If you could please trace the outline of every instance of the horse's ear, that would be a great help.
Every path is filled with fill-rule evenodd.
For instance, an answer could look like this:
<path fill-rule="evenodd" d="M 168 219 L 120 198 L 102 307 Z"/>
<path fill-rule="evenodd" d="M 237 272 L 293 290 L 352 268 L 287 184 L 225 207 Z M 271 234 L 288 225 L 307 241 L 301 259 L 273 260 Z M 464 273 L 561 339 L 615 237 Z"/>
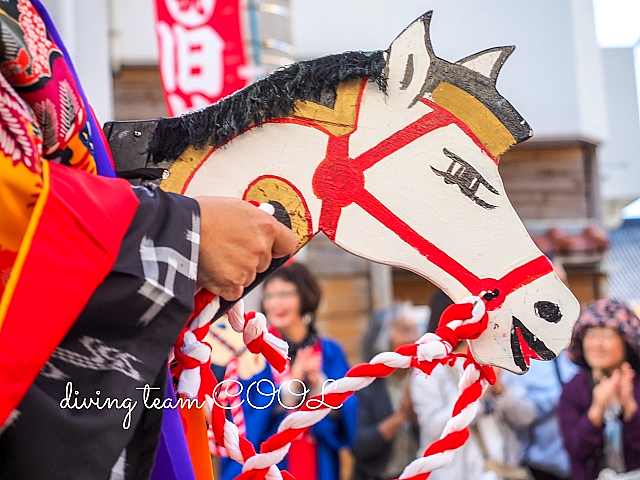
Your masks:
<path fill-rule="evenodd" d="M 507 59 L 515 49 L 515 46 L 505 46 L 503 47 L 497 47 L 489 49 L 483 51 L 464 58 L 456 62 L 456 64 L 466 67 L 486 77 L 492 79 L 495 83 L 500 70 Z"/>
<path fill-rule="evenodd" d="M 391 99 L 405 101 L 408 107 L 414 104 L 422 95 L 422 91 L 430 64 L 435 57 L 431 45 L 429 34 L 429 27 L 432 15 L 432 10 L 417 19 L 410 25 L 394 40 L 389 48 L 385 53 L 386 57 L 386 73 L 389 89 L 388 93 Z"/>

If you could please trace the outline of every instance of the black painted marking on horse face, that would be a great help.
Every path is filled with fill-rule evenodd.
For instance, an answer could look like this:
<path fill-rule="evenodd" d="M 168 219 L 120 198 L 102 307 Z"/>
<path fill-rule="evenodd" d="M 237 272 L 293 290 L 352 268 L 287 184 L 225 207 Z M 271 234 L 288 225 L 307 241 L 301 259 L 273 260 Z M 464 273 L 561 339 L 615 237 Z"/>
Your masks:
<path fill-rule="evenodd" d="M 546 346 L 544 342 L 538 338 L 529 330 L 524 325 L 517 317 L 512 316 L 512 326 L 510 334 L 510 341 L 514 362 L 519 367 L 522 372 L 526 372 L 529 368 L 530 358 L 535 358 L 543 360 L 551 360 L 555 358 L 556 354 Z M 535 356 L 529 353 L 525 354 L 521 342 L 526 342 L 528 349 L 534 352 Z"/>
<path fill-rule="evenodd" d="M 495 195 L 499 195 L 499 193 L 474 167 L 457 155 L 445 148 L 443 150 L 444 154 L 452 160 L 446 172 L 441 171 L 431 166 L 432 171 L 437 175 L 443 177 L 446 184 L 454 184 L 458 186 L 461 192 L 475 203 L 483 208 L 490 210 L 498 207 L 486 202 L 477 196 L 477 191 L 481 185 Z"/>
<path fill-rule="evenodd" d="M 562 314 L 560 309 L 558 305 L 554 303 L 547 301 L 539 301 L 534 304 L 534 309 L 537 316 L 550 323 L 558 323 L 562 318 Z"/>
<path fill-rule="evenodd" d="M 473 55 L 454 63 L 449 62 L 439 57 L 435 57 L 429 67 L 429 72 L 422 90 L 424 93 L 433 92 L 440 83 L 448 83 L 461 89 L 480 101 L 504 125 L 514 138 L 517 144 L 533 137 L 533 130 L 520 114 L 514 108 L 496 89 L 496 79 L 500 69 L 515 47 L 496 47 Z M 462 65 L 474 57 L 501 49 L 503 53 L 494 67 L 490 77 L 485 76 Z"/>
<path fill-rule="evenodd" d="M 413 78 L 414 74 L 414 54 L 409 54 L 407 58 L 407 64 L 406 64 L 404 77 L 401 83 L 400 90 L 406 90 L 409 86 Z"/>

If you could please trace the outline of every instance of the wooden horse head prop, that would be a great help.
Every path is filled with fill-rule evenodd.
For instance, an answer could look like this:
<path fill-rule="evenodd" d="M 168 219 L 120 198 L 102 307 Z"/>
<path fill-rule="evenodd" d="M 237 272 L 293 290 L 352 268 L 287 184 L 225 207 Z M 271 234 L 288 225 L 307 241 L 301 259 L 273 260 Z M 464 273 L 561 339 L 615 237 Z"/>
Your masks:
<path fill-rule="evenodd" d="M 212 194 L 272 203 L 285 216 L 298 236 L 300 248 L 320 231 L 343 249 L 369 260 L 408 269 L 430 280 L 457 301 L 468 295 L 485 295 L 489 326 L 479 339 L 470 342 L 473 355 L 480 362 L 519 372 L 527 371 L 530 359 L 553 359 L 567 344 L 580 306 L 553 271 L 551 264 L 533 243 L 508 200 L 498 172 L 498 157 L 512 146 L 531 137 L 532 129 L 496 88 L 497 75 L 514 47 L 496 47 L 451 63 L 435 56 L 429 36 L 430 12 L 417 19 L 395 39 L 387 51 L 351 52 L 293 64 L 206 108 L 179 117 L 143 122 L 109 124 L 105 128 L 120 168 L 163 172 L 156 182 L 164 189 L 192 196 Z"/>

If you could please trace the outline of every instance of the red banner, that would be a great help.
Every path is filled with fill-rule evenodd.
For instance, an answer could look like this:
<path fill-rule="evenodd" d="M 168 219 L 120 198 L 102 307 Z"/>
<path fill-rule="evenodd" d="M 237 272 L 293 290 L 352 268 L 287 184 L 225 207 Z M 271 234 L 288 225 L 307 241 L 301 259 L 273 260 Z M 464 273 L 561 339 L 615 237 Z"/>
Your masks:
<path fill-rule="evenodd" d="M 174 116 L 211 104 L 245 86 L 248 80 L 240 73 L 245 66 L 245 57 L 240 26 L 239 0 L 156 0 L 156 31 L 158 40 L 160 69 L 167 107 L 170 116 Z"/>

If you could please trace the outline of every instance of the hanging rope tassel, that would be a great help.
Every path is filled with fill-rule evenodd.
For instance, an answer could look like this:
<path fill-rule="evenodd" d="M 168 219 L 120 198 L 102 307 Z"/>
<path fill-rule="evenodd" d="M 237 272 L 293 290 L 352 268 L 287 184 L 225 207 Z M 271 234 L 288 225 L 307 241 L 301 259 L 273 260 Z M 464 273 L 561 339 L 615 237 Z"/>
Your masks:
<path fill-rule="evenodd" d="M 331 385 L 330 392 L 314 396 L 307 400 L 299 410 L 287 416 L 278 428 L 278 432 L 261 445 L 260 453 L 256 453 L 251 443 L 238 435 L 237 428 L 225 418 L 224 410 L 214 403 L 212 431 L 217 442 L 226 447 L 230 457 L 243 465 L 242 473 L 237 479 L 250 480 L 272 479 L 290 477 L 288 473 L 279 471 L 276 466 L 288 452 L 292 440 L 328 415 L 332 409 L 339 408 L 346 399 L 355 392 L 368 386 L 377 378 L 386 377 L 399 368 L 417 368 L 429 375 L 437 365 L 453 364 L 460 359 L 464 359 L 465 372 L 459 384 L 460 396 L 454 407 L 451 418 L 447 423 L 440 439 L 427 448 L 423 457 L 410 463 L 399 478 L 415 480 L 427 478 L 432 470 L 442 467 L 451 461 L 455 449 L 463 445 L 469 436 L 468 426 L 477 413 L 477 403 L 487 385 L 495 383 L 495 376 L 491 368 L 479 365 L 470 354 L 452 354 L 459 341 L 478 338 L 487 327 L 488 319 L 482 299 L 478 297 L 467 297 L 459 304 L 450 306 L 443 314 L 435 334 L 426 334 L 417 343 L 403 346 L 394 351 L 382 353 L 373 358 L 370 363 L 358 365 L 347 372 L 346 376 Z"/>
<path fill-rule="evenodd" d="M 176 364 L 171 373 L 178 378 L 177 394 L 182 394 L 189 399 L 196 399 L 200 402 L 211 402 L 213 389 L 217 383 L 210 368 L 211 346 L 204 340 L 208 332 L 211 321 L 219 306 L 218 298 L 206 291 L 202 290 L 196 295 L 194 302 L 194 311 L 189 320 L 187 327 L 182 331 L 174 345 L 174 353 Z"/>
<path fill-rule="evenodd" d="M 174 345 L 175 364 L 171 373 L 179 379 L 176 392 L 181 399 L 197 401 L 197 405 L 181 406 L 180 408 L 187 436 L 187 440 L 197 478 L 202 480 L 213 478 L 211 469 L 210 452 L 219 453 L 225 450 L 229 453 L 229 445 L 220 443 L 218 447 L 210 440 L 206 423 L 212 424 L 212 414 L 215 402 L 213 398 L 216 381 L 210 366 L 211 347 L 205 340 L 212 320 L 220 307 L 219 297 L 204 289 L 200 289 L 194 297 L 194 311 L 190 317 L 186 328 L 182 331 Z M 231 326 L 237 333 L 242 333 L 244 343 L 253 354 L 261 353 L 278 372 L 285 371 L 288 359 L 288 344 L 268 332 L 264 315 L 251 312 L 245 315 L 243 301 L 237 301 L 227 314 Z M 239 442 L 248 458 L 256 453 L 250 443 L 245 439 Z M 271 215 L 275 212 L 274 207 L 268 203 L 257 206 Z M 234 418 L 238 420 L 244 416 L 236 414 Z M 238 429 L 234 426 L 234 432 L 238 437 Z M 278 479 L 282 477 L 278 470 Z"/>

